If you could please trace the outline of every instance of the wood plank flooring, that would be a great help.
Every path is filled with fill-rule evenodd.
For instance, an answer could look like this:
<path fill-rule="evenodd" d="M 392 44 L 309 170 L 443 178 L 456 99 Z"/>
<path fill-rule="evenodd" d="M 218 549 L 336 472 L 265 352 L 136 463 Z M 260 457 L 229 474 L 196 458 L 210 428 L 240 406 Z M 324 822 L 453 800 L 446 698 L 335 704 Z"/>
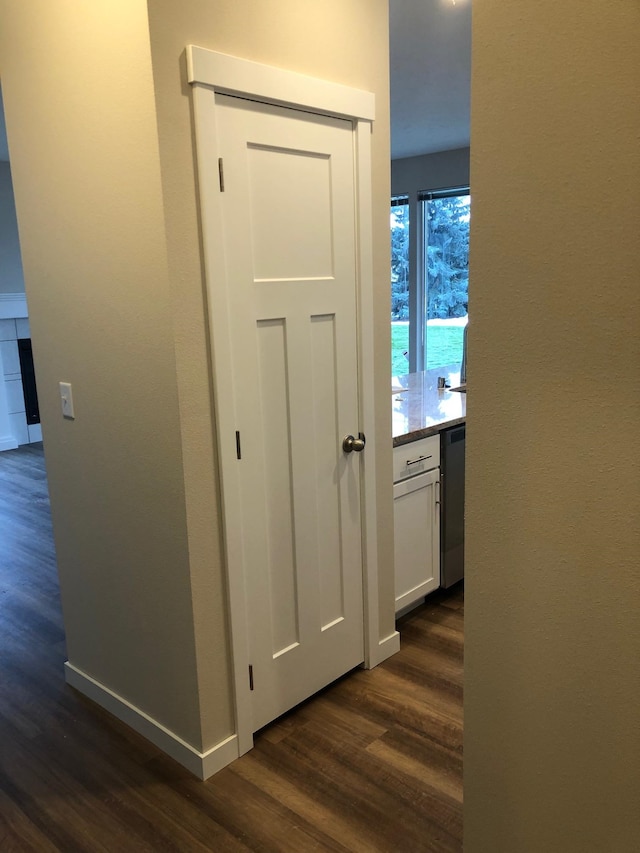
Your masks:
<path fill-rule="evenodd" d="M 463 588 L 436 594 L 401 621 L 402 651 L 371 672 L 358 669 L 256 735 L 256 748 L 208 781 L 200 782 L 142 738 L 63 683 L 64 642 L 42 448 L 32 445 L 0 454 L 0 852 L 5 853 L 49 853 L 192 851 L 302 853 L 309 851 L 389 852 L 458 851 L 462 850 L 462 724 Z"/>

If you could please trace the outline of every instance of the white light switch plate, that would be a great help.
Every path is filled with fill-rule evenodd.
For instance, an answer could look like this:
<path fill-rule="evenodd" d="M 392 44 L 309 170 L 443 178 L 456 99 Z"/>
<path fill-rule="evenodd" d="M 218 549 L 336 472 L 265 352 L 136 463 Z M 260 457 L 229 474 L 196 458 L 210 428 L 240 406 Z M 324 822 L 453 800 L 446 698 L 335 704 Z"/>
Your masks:
<path fill-rule="evenodd" d="M 71 383 L 63 382 L 59 382 L 59 387 L 61 402 L 63 416 L 66 418 L 73 419 L 75 418 Z"/>

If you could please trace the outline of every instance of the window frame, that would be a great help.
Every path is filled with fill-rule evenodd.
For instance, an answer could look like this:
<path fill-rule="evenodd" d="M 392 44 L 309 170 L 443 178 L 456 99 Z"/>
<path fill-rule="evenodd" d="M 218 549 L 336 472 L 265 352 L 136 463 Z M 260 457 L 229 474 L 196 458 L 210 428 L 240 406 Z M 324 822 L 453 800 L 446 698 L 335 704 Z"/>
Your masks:
<path fill-rule="evenodd" d="M 448 198 L 463 195 L 470 195 L 470 184 L 461 185 L 404 193 L 394 193 L 391 197 L 391 207 L 396 199 L 408 199 L 409 211 L 409 267 L 408 272 L 409 294 L 408 305 L 409 315 L 408 338 L 409 350 L 408 373 L 420 372 L 426 369 L 425 339 L 427 286 L 426 277 L 427 226 L 424 202 L 436 199 Z"/>

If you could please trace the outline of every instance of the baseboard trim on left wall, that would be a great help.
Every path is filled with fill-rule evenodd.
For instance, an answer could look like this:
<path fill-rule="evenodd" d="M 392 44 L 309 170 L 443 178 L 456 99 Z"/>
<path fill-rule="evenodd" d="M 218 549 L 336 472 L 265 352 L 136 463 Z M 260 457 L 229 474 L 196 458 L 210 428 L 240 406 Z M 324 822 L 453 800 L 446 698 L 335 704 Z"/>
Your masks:
<path fill-rule="evenodd" d="M 237 734 L 233 734 L 205 752 L 199 752 L 171 731 L 136 707 L 67 661 L 64 666 L 66 682 L 105 709 L 148 740 L 199 778 L 205 780 L 210 777 L 237 758 L 239 754 Z"/>

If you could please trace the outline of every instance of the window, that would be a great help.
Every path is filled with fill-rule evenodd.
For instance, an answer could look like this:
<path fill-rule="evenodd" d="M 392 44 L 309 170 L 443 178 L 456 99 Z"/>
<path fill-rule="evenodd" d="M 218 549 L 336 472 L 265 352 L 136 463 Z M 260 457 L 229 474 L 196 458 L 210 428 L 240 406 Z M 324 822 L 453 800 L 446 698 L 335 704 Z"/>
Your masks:
<path fill-rule="evenodd" d="M 422 207 L 422 219 L 424 226 L 423 272 L 425 283 L 424 314 L 424 369 L 438 368 L 461 362 L 463 330 L 468 314 L 468 270 L 470 199 L 468 191 L 458 191 L 419 194 L 419 201 Z"/>
<path fill-rule="evenodd" d="M 390 222 L 391 234 L 391 310 L 392 332 L 392 374 L 403 374 L 409 371 L 409 204 L 408 196 L 392 197 Z"/>
<path fill-rule="evenodd" d="M 391 223 L 392 267 L 391 271 L 392 375 L 429 369 L 458 369 L 462 358 L 463 330 L 468 318 L 468 267 L 470 200 L 468 187 L 419 193 L 417 197 L 416 213 L 420 238 L 415 263 L 409 262 L 415 255 L 409 252 L 409 200 L 406 196 L 392 199 Z"/>

